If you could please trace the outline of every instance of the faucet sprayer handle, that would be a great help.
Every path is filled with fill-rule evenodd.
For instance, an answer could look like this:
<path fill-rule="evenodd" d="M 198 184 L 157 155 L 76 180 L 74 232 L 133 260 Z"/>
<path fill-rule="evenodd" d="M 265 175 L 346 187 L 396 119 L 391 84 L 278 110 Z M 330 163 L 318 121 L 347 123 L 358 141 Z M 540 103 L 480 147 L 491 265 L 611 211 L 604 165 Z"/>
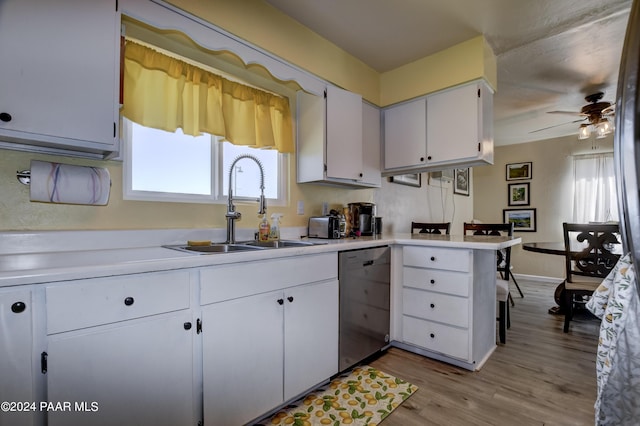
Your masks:
<path fill-rule="evenodd" d="M 266 204 L 266 199 L 264 196 L 264 194 L 261 194 L 261 195 L 258 201 L 259 201 L 259 209 L 258 213 L 261 214 L 265 214 L 267 205 Z"/>

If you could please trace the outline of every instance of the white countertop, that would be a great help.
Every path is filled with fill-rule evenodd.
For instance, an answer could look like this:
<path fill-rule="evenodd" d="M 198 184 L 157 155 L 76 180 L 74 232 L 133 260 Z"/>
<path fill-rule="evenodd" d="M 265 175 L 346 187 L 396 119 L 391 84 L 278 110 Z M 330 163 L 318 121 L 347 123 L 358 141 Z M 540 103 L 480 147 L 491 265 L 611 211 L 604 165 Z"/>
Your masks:
<path fill-rule="evenodd" d="M 413 245 L 482 250 L 496 250 L 522 243 L 519 237 L 500 237 L 412 234 L 407 233 L 370 237 L 363 237 L 334 240 L 311 240 L 327 244 L 310 246 L 235 252 L 219 254 L 209 254 L 187 253 L 159 246 L 145 247 L 128 247 L 124 243 L 122 248 L 114 247 L 113 241 L 106 248 L 53 251 L 25 252 L 17 249 L 15 254 L 0 254 L 0 287 L 14 286 L 59 281 L 96 277 L 198 267 L 235 263 L 365 248 L 382 245 Z"/>

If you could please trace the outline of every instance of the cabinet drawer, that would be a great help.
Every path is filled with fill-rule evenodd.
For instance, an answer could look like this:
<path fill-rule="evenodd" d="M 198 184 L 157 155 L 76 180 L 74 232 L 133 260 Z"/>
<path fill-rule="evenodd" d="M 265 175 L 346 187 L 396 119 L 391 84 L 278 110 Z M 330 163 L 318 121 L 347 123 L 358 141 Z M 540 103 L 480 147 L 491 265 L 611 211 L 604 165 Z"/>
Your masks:
<path fill-rule="evenodd" d="M 469 291 L 472 280 L 471 275 L 466 273 L 423 268 L 403 267 L 403 286 L 409 287 L 465 297 L 469 297 Z"/>
<path fill-rule="evenodd" d="M 467 272 L 471 271 L 471 260 L 472 262 L 471 250 L 463 249 L 456 249 L 433 247 L 427 247 L 405 246 L 403 249 L 403 264 L 407 266 L 422 267 Z"/>
<path fill-rule="evenodd" d="M 143 274 L 90 279 L 52 285 L 46 288 L 47 331 L 51 334 L 110 323 L 189 308 L 190 300 L 189 271 L 179 271 L 178 272 Z"/>
<path fill-rule="evenodd" d="M 337 278 L 338 269 L 336 252 L 316 255 L 300 256 L 246 263 L 223 265 L 201 270 L 201 304 L 205 305 L 222 301 L 286 288 L 302 284 L 323 281 Z"/>
<path fill-rule="evenodd" d="M 464 328 L 468 327 L 469 321 L 469 306 L 468 299 L 460 297 L 419 290 L 403 288 L 403 314 Z"/>
<path fill-rule="evenodd" d="M 403 316 L 403 342 L 414 345 L 449 356 L 465 360 L 469 359 L 469 339 L 468 330 L 460 329 L 415 318 Z"/>

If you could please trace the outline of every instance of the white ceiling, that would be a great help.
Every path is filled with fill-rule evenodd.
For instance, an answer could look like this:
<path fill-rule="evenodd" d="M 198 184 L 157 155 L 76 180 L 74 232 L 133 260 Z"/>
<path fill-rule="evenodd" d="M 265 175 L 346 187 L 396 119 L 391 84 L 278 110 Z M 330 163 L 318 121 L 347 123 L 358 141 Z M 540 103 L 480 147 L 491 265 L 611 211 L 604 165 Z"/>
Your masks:
<path fill-rule="evenodd" d="M 577 134 L 579 123 L 569 123 L 582 117 L 547 113 L 554 110 L 577 111 L 586 103 L 584 96 L 602 90 L 606 101 L 615 102 L 618 69 L 630 7 L 633 0 L 338 0 L 264 0 L 380 72 L 390 70 L 482 34 L 496 54 L 498 66 L 498 90 L 494 98 L 495 113 L 494 134 L 496 146 Z M 550 130 L 530 132 L 550 126 L 555 126 Z"/>

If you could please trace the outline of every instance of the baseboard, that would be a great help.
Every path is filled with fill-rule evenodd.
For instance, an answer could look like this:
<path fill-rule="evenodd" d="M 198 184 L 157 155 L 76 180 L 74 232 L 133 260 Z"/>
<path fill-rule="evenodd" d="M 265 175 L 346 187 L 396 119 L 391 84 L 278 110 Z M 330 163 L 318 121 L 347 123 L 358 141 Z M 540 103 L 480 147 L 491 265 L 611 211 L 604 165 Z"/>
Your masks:
<path fill-rule="evenodd" d="M 517 279 L 523 279 L 532 281 L 545 282 L 556 283 L 558 284 L 565 280 L 563 279 L 565 278 L 557 277 L 541 276 L 537 275 L 519 274 L 513 274 L 513 276 Z"/>

